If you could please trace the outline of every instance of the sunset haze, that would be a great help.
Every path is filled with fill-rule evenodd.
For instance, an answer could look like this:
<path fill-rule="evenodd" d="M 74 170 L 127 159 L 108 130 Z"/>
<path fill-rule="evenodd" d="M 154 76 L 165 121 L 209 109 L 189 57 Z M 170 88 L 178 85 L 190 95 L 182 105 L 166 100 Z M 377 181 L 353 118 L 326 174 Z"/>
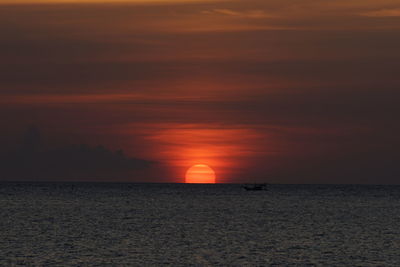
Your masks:
<path fill-rule="evenodd" d="M 245 1 L 169 0 L 76 1 L 72 0 L 0 0 L 0 158 L 7 158 L 11 150 L 16 155 L 14 165 L 18 167 L 21 153 L 30 154 L 20 149 L 26 129 L 37 129 L 41 137 L 40 146 L 43 162 L 57 154 L 61 161 L 68 158 L 63 153 L 85 153 L 84 159 L 92 155 L 101 164 L 110 159 L 107 176 L 85 170 L 85 175 L 71 172 L 71 177 L 64 175 L 41 178 L 47 180 L 150 182 L 184 183 L 187 169 L 196 164 L 208 165 L 215 171 L 217 183 L 399 184 L 400 167 L 398 154 L 400 149 L 400 4 L 398 0 L 365 1 L 349 0 L 326 1 L 254 0 Z M 41 180 L 36 176 L 22 175 L 0 176 L 2 180 Z M 78 162 L 74 171 L 81 171 Z"/>

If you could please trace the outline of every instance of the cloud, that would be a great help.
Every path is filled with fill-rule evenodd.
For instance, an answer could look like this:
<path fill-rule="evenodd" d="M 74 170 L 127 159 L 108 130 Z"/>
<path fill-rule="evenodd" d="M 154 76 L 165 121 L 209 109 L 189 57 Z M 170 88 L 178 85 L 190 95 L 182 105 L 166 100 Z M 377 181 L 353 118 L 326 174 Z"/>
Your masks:
<path fill-rule="evenodd" d="M 46 149 L 46 144 L 43 144 L 39 130 L 32 125 L 27 131 L 24 136 L 22 144 L 15 150 L 6 152 L 1 150 L 0 157 L 2 163 L 0 166 L 0 172 L 2 179 L 15 180 L 13 179 L 30 180 L 83 180 L 122 179 L 130 174 L 144 171 L 154 166 L 155 162 L 142 159 L 127 157 L 121 149 L 115 152 L 101 146 L 91 146 L 86 144 L 61 146 L 56 148 Z"/>
<path fill-rule="evenodd" d="M 263 10 L 249 10 L 241 11 L 229 9 L 212 9 L 214 10 L 205 11 L 201 12 L 204 14 L 215 15 L 223 15 L 236 17 L 243 18 L 259 19 L 264 18 L 277 17 L 275 16 L 267 13 Z"/>
<path fill-rule="evenodd" d="M 95 4 L 103 4 L 108 3 L 112 4 L 117 1 L 111 0 L 0 0 L 0 5 L 3 4 L 88 4 L 86 3 Z M 168 4 L 172 5 L 181 3 L 183 4 L 198 3 L 217 2 L 221 2 L 224 0 L 119 0 L 116 2 L 121 3 L 131 4 L 150 5 L 156 4 L 161 5 L 168 5 Z"/>
<path fill-rule="evenodd" d="M 370 11 L 362 13 L 361 14 L 362 16 L 373 17 L 400 17 L 400 8 L 395 8 L 393 9 L 385 9 Z"/>

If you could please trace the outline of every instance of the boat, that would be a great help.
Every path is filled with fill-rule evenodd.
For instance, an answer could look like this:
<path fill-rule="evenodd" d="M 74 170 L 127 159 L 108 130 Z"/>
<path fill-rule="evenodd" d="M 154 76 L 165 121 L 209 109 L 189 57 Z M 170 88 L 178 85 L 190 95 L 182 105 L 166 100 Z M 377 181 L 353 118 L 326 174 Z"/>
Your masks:
<path fill-rule="evenodd" d="M 246 185 L 241 186 L 247 191 L 256 191 L 267 190 L 267 184 L 263 183 L 265 184 L 260 184 Z"/>

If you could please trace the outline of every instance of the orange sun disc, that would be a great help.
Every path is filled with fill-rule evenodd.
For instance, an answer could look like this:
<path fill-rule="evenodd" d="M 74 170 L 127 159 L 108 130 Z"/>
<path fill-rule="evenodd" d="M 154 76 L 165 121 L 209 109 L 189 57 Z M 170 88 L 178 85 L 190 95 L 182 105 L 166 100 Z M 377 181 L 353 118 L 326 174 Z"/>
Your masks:
<path fill-rule="evenodd" d="M 196 164 L 189 168 L 186 173 L 185 180 L 186 183 L 215 183 L 216 178 L 215 173 L 208 165 L 202 164 Z"/>

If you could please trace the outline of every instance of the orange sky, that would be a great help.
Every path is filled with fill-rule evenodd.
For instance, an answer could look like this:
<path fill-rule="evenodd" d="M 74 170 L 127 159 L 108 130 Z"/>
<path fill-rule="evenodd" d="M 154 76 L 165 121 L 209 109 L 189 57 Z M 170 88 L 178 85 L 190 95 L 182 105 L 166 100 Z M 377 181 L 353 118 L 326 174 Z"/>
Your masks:
<path fill-rule="evenodd" d="M 399 113 L 399 87 L 400 5 L 398 0 L 366 1 L 347 0 L 329 1 L 250 0 L 246 1 L 166 1 L 130 0 L 122 1 L 0 0 L 0 125 L 3 130 L 3 143 L 7 145 L 29 124 L 35 124 L 47 132 L 50 144 L 78 143 L 103 144 L 115 149 L 122 148 L 130 155 L 154 160 L 163 164 L 168 170 L 162 178 L 150 177 L 151 181 L 183 181 L 186 169 L 197 163 L 208 164 L 214 168 L 219 182 L 266 181 L 288 183 L 374 183 L 378 174 L 388 183 L 393 183 L 398 170 L 393 162 L 400 132 L 395 114 Z"/>

